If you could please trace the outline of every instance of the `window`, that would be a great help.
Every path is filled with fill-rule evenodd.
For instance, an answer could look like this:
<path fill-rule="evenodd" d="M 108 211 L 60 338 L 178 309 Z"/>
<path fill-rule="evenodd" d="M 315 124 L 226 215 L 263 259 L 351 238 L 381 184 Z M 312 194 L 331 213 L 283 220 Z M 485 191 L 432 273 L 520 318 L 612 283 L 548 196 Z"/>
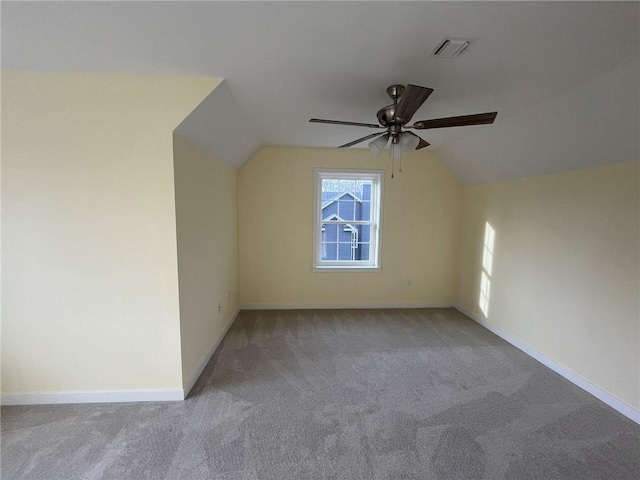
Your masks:
<path fill-rule="evenodd" d="M 316 188 L 314 250 L 314 267 L 318 270 L 352 269 L 356 268 L 375 269 L 379 268 L 380 211 L 383 175 L 382 171 L 338 171 L 316 170 Z"/>

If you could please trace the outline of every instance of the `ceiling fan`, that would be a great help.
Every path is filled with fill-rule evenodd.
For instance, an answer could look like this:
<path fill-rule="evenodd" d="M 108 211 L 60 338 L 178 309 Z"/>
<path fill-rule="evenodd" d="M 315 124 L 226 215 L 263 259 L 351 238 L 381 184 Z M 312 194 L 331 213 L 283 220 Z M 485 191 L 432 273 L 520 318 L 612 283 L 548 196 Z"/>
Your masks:
<path fill-rule="evenodd" d="M 390 155 L 393 159 L 401 158 L 402 151 L 418 150 L 430 145 L 429 143 L 414 133 L 402 129 L 414 129 L 419 130 L 473 125 L 490 124 L 494 122 L 498 112 L 484 113 L 417 121 L 411 126 L 407 125 L 415 113 L 432 93 L 433 89 L 416 85 L 408 84 L 406 88 L 402 85 L 392 85 L 386 90 L 393 103 L 378 110 L 377 115 L 379 124 L 374 124 L 312 118 L 308 122 L 356 126 L 377 129 L 384 129 L 342 145 L 338 148 L 349 147 L 378 136 L 368 146 L 375 154 L 380 154 L 389 142 L 390 144 Z"/>

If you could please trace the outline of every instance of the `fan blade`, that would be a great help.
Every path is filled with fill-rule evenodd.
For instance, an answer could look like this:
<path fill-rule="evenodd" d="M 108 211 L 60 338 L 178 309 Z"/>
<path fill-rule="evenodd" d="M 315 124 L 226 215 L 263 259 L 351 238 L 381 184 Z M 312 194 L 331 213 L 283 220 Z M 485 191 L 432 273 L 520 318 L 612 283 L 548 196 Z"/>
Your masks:
<path fill-rule="evenodd" d="M 407 85 L 394 114 L 394 120 L 398 121 L 404 124 L 410 121 L 415 113 L 426 100 L 433 91 L 433 89 L 409 84 Z"/>
<path fill-rule="evenodd" d="M 452 127 L 476 125 L 493 123 L 497 115 L 497 112 L 493 112 L 489 113 L 486 113 L 460 116 L 418 121 L 411 127 L 418 129 L 428 129 Z"/>
<path fill-rule="evenodd" d="M 429 146 L 431 144 L 424 140 L 425 139 L 420 138 L 420 141 L 418 145 L 415 150 L 418 150 Z"/>
<path fill-rule="evenodd" d="M 349 147 L 367 140 L 371 138 L 386 134 L 386 132 L 382 133 L 378 132 L 371 134 L 338 147 L 339 148 L 344 148 Z"/>
<path fill-rule="evenodd" d="M 355 122 L 340 121 L 334 120 L 319 119 L 315 118 L 311 118 L 308 122 L 317 123 L 334 124 L 341 125 L 356 126 L 372 128 L 386 128 L 382 126 L 377 124 L 371 124 Z"/>

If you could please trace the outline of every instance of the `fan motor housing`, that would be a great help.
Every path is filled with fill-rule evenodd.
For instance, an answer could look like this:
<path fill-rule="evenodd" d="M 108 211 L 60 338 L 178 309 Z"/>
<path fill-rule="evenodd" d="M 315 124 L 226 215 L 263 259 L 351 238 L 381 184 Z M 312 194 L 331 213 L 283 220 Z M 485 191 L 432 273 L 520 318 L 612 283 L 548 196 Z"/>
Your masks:
<path fill-rule="evenodd" d="M 384 107 L 377 112 L 377 116 L 378 120 L 381 125 L 386 127 L 403 126 L 406 122 L 398 118 L 394 118 L 397 106 L 398 105 L 395 104 Z"/>
<path fill-rule="evenodd" d="M 382 108 L 377 112 L 377 117 L 380 124 L 384 126 L 387 126 L 395 122 L 393 119 L 396 109 L 397 105 L 393 104 Z"/>
<path fill-rule="evenodd" d="M 377 115 L 380 125 L 385 126 L 402 125 L 406 123 L 394 118 L 398 101 L 405 91 L 405 86 L 400 84 L 388 86 L 386 92 L 394 103 L 378 110 Z"/>

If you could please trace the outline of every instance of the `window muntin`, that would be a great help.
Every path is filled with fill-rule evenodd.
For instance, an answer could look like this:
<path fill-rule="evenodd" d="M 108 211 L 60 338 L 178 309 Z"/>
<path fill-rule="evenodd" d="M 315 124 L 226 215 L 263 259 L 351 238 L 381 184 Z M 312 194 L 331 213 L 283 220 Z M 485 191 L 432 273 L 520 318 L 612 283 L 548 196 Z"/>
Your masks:
<path fill-rule="evenodd" d="M 380 211 L 383 171 L 332 171 L 316 170 L 316 195 L 314 249 L 314 266 L 318 269 L 349 269 L 358 268 L 375 269 L 379 266 Z"/>

